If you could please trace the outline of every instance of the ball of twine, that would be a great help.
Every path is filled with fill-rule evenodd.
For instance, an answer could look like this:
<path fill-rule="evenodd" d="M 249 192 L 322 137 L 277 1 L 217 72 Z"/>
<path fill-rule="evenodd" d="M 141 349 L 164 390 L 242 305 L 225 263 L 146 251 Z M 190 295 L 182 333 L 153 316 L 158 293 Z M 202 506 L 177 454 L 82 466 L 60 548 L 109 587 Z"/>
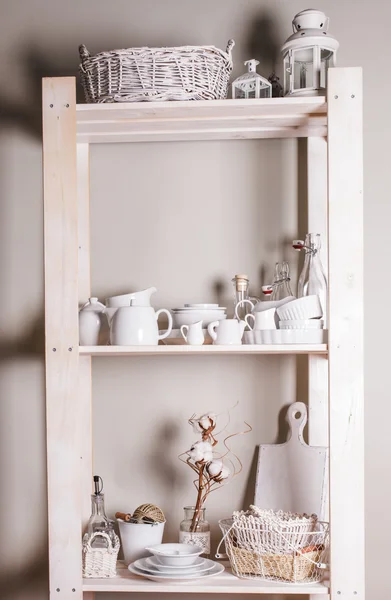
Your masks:
<path fill-rule="evenodd" d="M 151 519 L 156 522 L 161 523 L 165 522 L 165 517 L 163 511 L 158 507 L 154 505 L 150 504 L 143 504 L 136 508 L 132 516 L 132 517 L 138 521 L 142 521 L 143 517 L 147 517 Z"/>

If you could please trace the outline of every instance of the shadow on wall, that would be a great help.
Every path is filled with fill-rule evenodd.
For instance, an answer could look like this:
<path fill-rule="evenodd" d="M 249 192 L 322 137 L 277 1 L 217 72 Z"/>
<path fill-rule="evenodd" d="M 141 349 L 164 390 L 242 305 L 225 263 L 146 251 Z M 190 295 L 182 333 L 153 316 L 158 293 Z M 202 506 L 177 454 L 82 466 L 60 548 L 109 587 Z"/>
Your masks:
<path fill-rule="evenodd" d="M 42 100 L 42 78 L 45 77 L 75 76 L 77 72 L 77 54 L 72 58 L 58 60 L 58 55 L 51 59 L 50 52 L 46 52 L 36 47 L 31 46 L 27 48 L 21 58 L 21 63 L 26 74 L 26 80 L 25 85 L 27 92 L 27 102 L 16 102 L 14 98 L 8 97 L 4 91 L 5 87 L 0 93 L 0 125 L 16 125 L 21 128 L 25 132 L 34 137 L 40 139 L 42 138 L 42 112 L 41 108 Z M 77 101 L 82 102 L 83 94 L 81 87 L 77 85 Z"/>
<path fill-rule="evenodd" d="M 246 50 L 250 58 L 254 58 L 260 62 L 259 69 L 259 73 L 267 78 L 272 72 L 276 72 L 277 65 L 280 61 L 280 53 L 281 43 L 276 21 L 269 11 L 264 11 L 252 18 L 248 36 L 248 40 Z"/>
<path fill-rule="evenodd" d="M 0 341 L 0 361 L 11 360 L 17 358 L 43 358 L 45 345 L 44 316 L 42 313 L 31 325 L 29 330 L 17 337 L 14 336 L 10 337 L 1 336 Z"/>
<path fill-rule="evenodd" d="M 77 83 L 76 96 L 78 104 L 84 102 L 84 93 L 78 79 L 78 66 L 80 62 L 78 51 L 78 47 L 76 43 L 72 53 L 57 48 L 54 54 L 52 48 L 41 47 L 36 44 L 27 44 L 20 56 L 20 66 L 26 74 L 25 89 L 27 90 L 25 103 L 5 94 L 4 89 L 0 91 L 0 126 L 16 125 L 31 136 L 42 139 L 42 77 L 59 77 L 76 76 Z M 181 45 L 181 41 L 175 42 L 172 35 L 167 39 L 155 39 L 147 40 L 139 34 L 131 36 L 133 47 L 149 45 L 154 46 Z M 93 48 L 93 53 L 116 48 L 125 48 L 129 46 L 129 38 L 121 40 L 116 36 L 106 40 L 100 39 L 99 47 Z M 87 32 L 85 41 L 90 42 L 89 36 Z M 86 26 L 86 32 L 90 30 Z M 79 40 L 80 44 L 85 40 Z"/>
<path fill-rule="evenodd" d="M 39 598 L 45 600 L 42 595 L 43 587 L 42 582 L 48 582 L 48 556 L 46 552 L 36 557 L 31 563 L 26 565 L 21 569 L 15 570 L 6 575 L 0 577 L 0 597 L 3 600 L 25 598 Z"/>
<path fill-rule="evenodd" d="M 71 54 L 57 50 L 55 54 L 49 49 L 30 44 L 26 46 L 20 57 L 20 64 L 26 74 L 26 101 L 22 102 L 8 96 L 3 89 L 0 93 L 0 125 L 15 124 L 34 137 L 41 139 L 42 123 L 41 100 L 42 96 L 41 87 L 43 77 L 77 76 L 79 60 L 77 46 Z M 281 43 L 276 21 L 271 13 L 264 11 L 258 15 L 251 17 L 247 40 L 243 45 L 245 58 L 255 58 L 260 61 L 260 71 L 264 76 L 268 77 L 270 73 L 275 71 L 278 63 Z M 132 46 L 155 46 L 180 45 L 184 43 L 181 39 L 175 40 L 172 35 L 167 39 L 155 39 L 147 40 L 139 34 L 131 36 Z M 99 47 L 93 47 L 93 53 L 108 49 L 125 47 L 129 46 L 129 39 L 121 40 L 117 37 L 100 41 Z M 77 103 L 84 102 L 84 94 L 79 82 L 77 88 Z M 89 37 L 86 33 L 86 41 L 90 42 Z M 242 68 L 234 70 L 242 72 Z"/>
<path fill-rule="evenodd" d="M 58 48 L 54 56 L 50 50 L 28 45 L 20 58 L 20 65 L 26 74 L 25 88 L 26 92 L 26 100 L 17 102 L 8 96 L 4 90 L 0 91 L 0 126 L 15 125 L 39 141 L 42 137 L 41 84 L 42 77 L 77 76 L 78 61 L 77 46 L 71 54 Z M 252 18 L 247 44 L 243 44 L 247 58 L 254 57 L 260 61 L 260 73 L 267 76 L 276 67 L 279 52 L 278 33 L 274 22 L 268 13 L 263 13 L 257 18 Z M 44 552 L 37 555 L 34 560 L 21 568 L 16 567 L 7 574 L 0 576 L 0 597 L 4 599 L 18 597 L 31 597 L 30 592 L 38 585 L 42 586 L 42 581 L 47 581 L 47 554 Z M 0 339 L 0 362 L 22 358 L 42 358 L 44 350 L 44 314 L 40 314 L 24 336 Z M 168 458 L 166 465 L 159 463 L 159 469 L 156 474 L 166 485 L 168 494 L 179 476 Z M 247 508 L 254 498 L 254 493 L 258 451 L 254 452 L 245 498 L 243 498 L 243 508 Z M 156 45 L 175 44 L 173 37 L 165 40 L 145 40 L 138 33 L 138 40 L 133 36 L 132 45 Z M 101 41 L 95 51 L 107 48 L 124 47 L 127 42 L 119 40 L 112 36 L 110 40 Z M 165 424 L 159 434 L 161 441 L 175 438 L 177 433 L 171 424 Z M 83 102 L 83 93 L 79 84 L 77 90 L 77 102 Z M 265 284 L 265 266 L 260 267 L 260 282 Z M 219 298 L 222 294 L 221 282 L 216 282 L 216 294 Z M 284 434 L 280 433 L 278 441 L 285 438 Z M 156 443 L 156 453 L 160 445 Z M 280 412 L 280 432 L 281 424 L 282 417 Z M 283 424 L 286 433 L 285 420 Z"/>

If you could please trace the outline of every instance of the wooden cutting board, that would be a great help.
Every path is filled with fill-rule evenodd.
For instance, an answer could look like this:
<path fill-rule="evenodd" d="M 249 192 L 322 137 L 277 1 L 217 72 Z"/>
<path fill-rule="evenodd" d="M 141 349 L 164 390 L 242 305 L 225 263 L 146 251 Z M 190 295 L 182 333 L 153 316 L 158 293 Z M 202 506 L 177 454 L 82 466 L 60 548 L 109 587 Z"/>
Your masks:
<path fill-rule="evenodd" d="M 261 508 L 311 514 L 316 514 L 320 520 L 328 520 L 328 504 L 327 500 L 328 488 L 328 449 L 324 447 L 309 446 L 303 439 L 303 432 L 307 419 L 307 409 L 305 403 L 297 402 L 288 407 L 287 419 L 290 426 L 290 435 L 287 442 L 279 444 L 260 445 L 259 452 L 255 497 L 255 505 Z"/>

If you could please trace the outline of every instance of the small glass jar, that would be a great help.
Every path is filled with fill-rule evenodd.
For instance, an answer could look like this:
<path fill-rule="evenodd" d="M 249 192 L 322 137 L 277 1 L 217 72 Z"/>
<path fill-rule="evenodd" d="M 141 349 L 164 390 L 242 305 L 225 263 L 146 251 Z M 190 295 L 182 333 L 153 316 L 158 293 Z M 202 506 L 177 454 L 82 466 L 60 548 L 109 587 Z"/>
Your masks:
<path fill-rule="evenodd" d="M 204 508 L 199 509 L 198 514 L 198 518 L 194 519 L 195 511 L 195 506 L 189 506 L 184 508 L 184 520 L 180 523 L 179 542 L 182 543 L 197 545 L 204 549 L 202 556 L 208 557 L 210 553 L 210 525 L 205 517 L 205 513 L 206 509 Z"/>

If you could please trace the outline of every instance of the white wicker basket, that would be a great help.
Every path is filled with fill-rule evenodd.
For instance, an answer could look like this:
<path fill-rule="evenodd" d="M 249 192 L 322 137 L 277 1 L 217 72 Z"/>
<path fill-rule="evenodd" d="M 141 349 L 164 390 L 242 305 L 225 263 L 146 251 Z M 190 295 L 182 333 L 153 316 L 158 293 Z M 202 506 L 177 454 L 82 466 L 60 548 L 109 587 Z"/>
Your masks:
<path fill-rule="evenodd" d="M 232 66 L 231 52 L 235 41 L 229 40 L 226 52 L 212 46 L 190 46 L 166 48 L 133 48 L 103 52 L 91 57 L 84 44 L 78 47 L 81 59 L 80 70 L 81 81 L 84 88 L 86 101 L 90 103 L 181 100 L 226 99 Z"/>
<path fill-rule="evenodd" d="M 314 516 L 300 515 L 293 515 L 280 512 L 266 511 L 252 512 L 247 513 L 234 513 L 234 518 L 223 520 L 219 522 L 231 566 L 234 574 L 240 578 L 261 579 L 297 583 L 317 582 L 322 579 L 328 556 L 328 524 L 319 522 Z"/>
<path fill-rule="evenodd" d="M 88 578 L 108 578 L 116 576 L 116 566 L 117 558 L 120 546 L 120 539 L 115 534 L 115 544 L 113 545 L 109 536 L 103 532 L 95 532 L 92 536 L 84 535 L 83 540 L 83 577 Z M 107 548 L 93 548 L 92 545 L 93 540 L 98 536 L 103 537 L 107 543 Z"/>

